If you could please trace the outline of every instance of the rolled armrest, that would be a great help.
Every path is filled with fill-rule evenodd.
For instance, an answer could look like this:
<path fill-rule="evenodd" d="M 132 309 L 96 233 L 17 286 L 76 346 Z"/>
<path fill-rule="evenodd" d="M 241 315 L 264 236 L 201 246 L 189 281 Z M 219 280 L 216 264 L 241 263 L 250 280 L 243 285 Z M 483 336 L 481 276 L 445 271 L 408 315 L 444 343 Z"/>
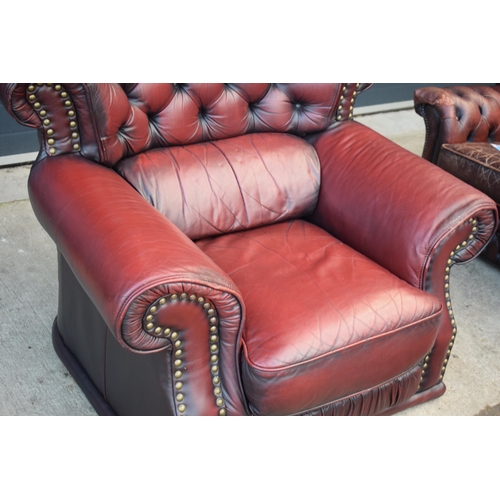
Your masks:
<path fill-rule="evenodd" d="M 433 294 L 441 301 L 450 321 L 441 322 L 434 347 L 425 359 L 420 386 L 420 392 L 441 385 L 457 332 L 449 287 L 450 270 L 453 265 L 472 259 L 480 252 L 492 237 L 498 221 L 496 205 L 490 198 L 427 161 L 407 151 L 359 123 L 347 122 L 311 139 L 318 153 L 322 170 L 322 180 L 318 204 L 312 216 L 312 221 L 410 284 Z"/>
<path fill-rule="evenodd" d="M 497 223 L 496 205 L 490 198 L 435 166 L 402 148 L 370 129 L 356 122 L 348 122 L 316 137 L 311 141 L 317 151 L 322 169 L 322 180 L 318 205 L 312 217 L 315 222 L 351 246 L 414 286 L 424 289 L 426 277 L 434 255 L 441 242 L 457 230 L 462 243 L 462 232 L 467 231 L 467 239 L 472 228 L 461 229 L 471 219 L 478 219 L 477 229 L 465 247 L 457 251 L 456 261 L 465 261 L 475 256 L 491 238 Z"/>
<path fill-rule="evenodd" d="M 200 398 L 190 396 L 191 410 L 195 400 L 213 407 L 217 402 L 213 392 L 221 385 L 219 411 L 244 413 L 237 359 L 244 313 L 241 295 L 229 277 L 185 235 L 145 200 L 123 179 L 113 171 L 80 157 L 62 156 L 42 160 L 33 167 L 29 182 L 30 198 L 37 218 L 55 242 L 82 286 L 119 342 L 129 350 L 142 353 L 169 349 L 172 357 L 172 378 L 183 377 L 185 367 L 190 366 L 188 379 L 183 378 L 184 397 L 199 391 Z M 207 408 L 198 408 L 197 413 L 210 414 Z M 199 383 L 187 384 L 196 379 Z"/>
<path fill-rule="evenodd" d="M 442 144 L 451 144 L 467 142 L 489 142 L 500 141 L 500 87 L 475 86 L 471 87 L 458 86 L 446 88 L 428 87 L 417 89 L 414 94 L 414 104 L 416 112 L 423 117 L 426 128 L 426 136 L 423 154 L 424 158 L 436 164 Z"/>

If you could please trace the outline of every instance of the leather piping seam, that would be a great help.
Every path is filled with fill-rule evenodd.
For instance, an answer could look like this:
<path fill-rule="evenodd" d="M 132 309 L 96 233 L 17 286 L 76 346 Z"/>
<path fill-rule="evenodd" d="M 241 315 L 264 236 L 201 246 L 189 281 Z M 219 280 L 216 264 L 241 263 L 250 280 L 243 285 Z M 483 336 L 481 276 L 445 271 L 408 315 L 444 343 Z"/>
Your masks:
<path fill-rule="evenodd" d="M 378 340 L 409 328 L 414 327 L 426 322 L 431 321 L 442 314 L 443 310 L 442 304 L 440 304 L 440 308 L 435 312 L 429 316 L 403 326 L 357 342 L 353 343 L 348 346 L 341 347 L 303 361 L 298 362 L 278 367 L 270 368 L 260 366 L 250 360 L 247 347 L 244 339 L 242 340 L 245 350 L 245 358 L 247 362 L 251 367 L 263 372 L 279 372 L 284 371 L 301 366 L 310 364 L 322 359 L 364 344 L 367 344 L 374 340 Z"/>

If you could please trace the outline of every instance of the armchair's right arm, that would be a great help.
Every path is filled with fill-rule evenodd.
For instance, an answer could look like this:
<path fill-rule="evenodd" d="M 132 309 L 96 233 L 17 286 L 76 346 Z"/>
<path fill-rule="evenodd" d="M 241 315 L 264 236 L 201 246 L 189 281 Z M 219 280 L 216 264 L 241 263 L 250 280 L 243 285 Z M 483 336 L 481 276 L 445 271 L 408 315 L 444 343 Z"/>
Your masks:
<path fill-rule="evenodd" d="M 500 87 L 475 86 L 469 87 L 458 86 L 446 88 L 428 87 L 417 89 L 414 95 L 414 103 L 416 112 L 424 119 L 426 130 L 426 137 L 422 156 L 433 163 L 437 163 L 442 144 L 451 144 L 469 142 L 491 142 L 500 141 Z"/>

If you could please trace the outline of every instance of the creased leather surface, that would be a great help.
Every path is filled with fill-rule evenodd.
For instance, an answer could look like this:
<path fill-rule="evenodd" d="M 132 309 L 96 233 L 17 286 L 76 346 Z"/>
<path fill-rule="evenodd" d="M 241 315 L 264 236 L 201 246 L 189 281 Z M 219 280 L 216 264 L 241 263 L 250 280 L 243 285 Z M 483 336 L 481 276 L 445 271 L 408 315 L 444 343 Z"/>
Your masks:
<path fill-rule="evenodd" d="M 187 146 L 156 149 L 124 160 L 117 165 L 117 171 L 135 187 L 137 191 L 181 230 L 192 239 L 221 234 L 277 222 L 311 213 L 316 205 L 320 181 L 320 167 L 316 152 L 313 147 L 302 139 L 291 135 L 270 133 L 266 134 L 251 134 L 224 140 Z"/>
<path fill-rule="evenodd" d="M 312 221 L 407 282 L 418 288 L 423 288 L 426 274 L 436 249 L 443 240 L 471 217 L 481 214 L 481 228 L 473 242 L 459 255 L 465 260 L 472 259 L 491 237 L 497 223 L 496 205 L 489 197 L 437 167 L 407 151 L 367 127 L 355 122 L 346 122 L 316 137 L 310 139 L 317 151 L 322 168 L 322 177 L 318 205 L 311 217 Z"/>
<path fill-rule="evenodd" d="M 285 414 L 301 412 L 367 389 L 393 378 L 419 362 L 433 346 L 441 316 L 441 304 L 436 298 L 411 287 L 320 229 L 304 221 L 297 220 L 196 242 L 198 246 L 228 273 L 242 293 L 246 308 L 246 327 L 243 334 L 244 354 L 241 361 L 244 390 L 255 412 L 261 414 Z"/>
<path fill-rule="evenodd" d="M 500 203 L 500 152 L 489 143 L 462 143 L 460 144 L 444 144 L 441 151 L 438 161 L 438 165 L 445 170 L 491 197 L 497 204 Z"/>

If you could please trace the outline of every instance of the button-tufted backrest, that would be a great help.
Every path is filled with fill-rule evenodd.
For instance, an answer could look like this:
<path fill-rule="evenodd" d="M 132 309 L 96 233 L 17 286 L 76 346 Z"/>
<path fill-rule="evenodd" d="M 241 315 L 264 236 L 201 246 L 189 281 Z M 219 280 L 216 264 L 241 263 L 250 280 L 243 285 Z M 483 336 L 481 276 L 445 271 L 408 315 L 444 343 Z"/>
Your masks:
<path fill-rule="evenodd" d="M 196 83 L 192 84 L 148 83 L 121 84 L 99 83 L 95 84 L 0 84 L 0 97 L 6 105 L 6 109 L 19 121 L 26 125 L 39 128 L 42 157 L 71 153 L 80 154 L 99 163 L 112 167 L 122 159 L 154 148 L 189 144 L 222 139 L 257 132 L 283 132 L 301 136 L 325 130 L 334 122 L 351 118 L 355 99 L 358 93 L 368 88 L 370 84 L 314 83 L 269 84 L 253 83 L 248 84 Z"/>
<path fill-rule="evenodd" d="M 215 83 L 207 84 L 138 84 L 102 85 L 91 86 L 92 100 L 96 109 L 104 105 L 109 110 L 105 117 L 98 120 L 99 134 L 103 143 L 105 153 L 104 164 L 113 165 L 124 157 L 158 147 L 181 145 L 228 138 L 254 132 L 285 132 L 301 136 L 326 129 L 336 119 L 348 118 L 356 94 L 362 90 L 361 85 L 331 84 L 219 84 Z"/>

